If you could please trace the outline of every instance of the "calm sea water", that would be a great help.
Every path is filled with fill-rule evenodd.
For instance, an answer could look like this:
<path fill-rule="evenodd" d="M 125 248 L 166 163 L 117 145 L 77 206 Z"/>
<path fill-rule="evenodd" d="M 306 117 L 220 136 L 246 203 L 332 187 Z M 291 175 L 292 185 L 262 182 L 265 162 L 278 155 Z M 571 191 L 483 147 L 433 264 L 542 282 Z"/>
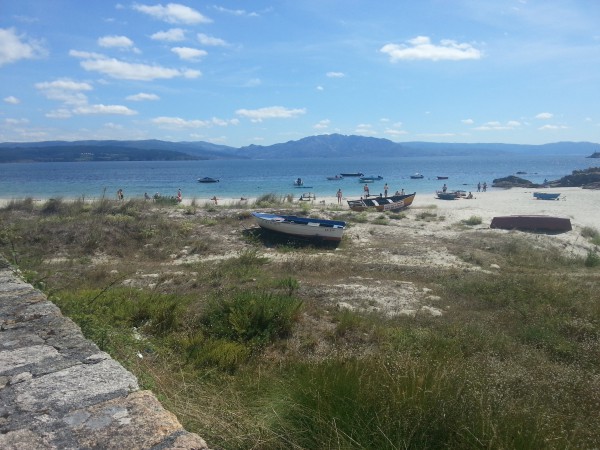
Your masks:
<path fill-rule="evenodd" d="M 333 196 L 341 188 L 345 197 L 357 197 L 363 194 L 362 186 L 355 177 L 336 181 L 329 181 L 325 178 L 343 172 L 362 172 L 366 175 L 380 175 L 385 178 L 369 185 L 371 194 L 381 193 L 386 182 L 391 192 L 402 189 L 408 192 L 432 193 L 446 182 L 450 190 L 476 190 L 476 183 L 485 181 L 490 185 L 493 179 L 515 174 L 518 170 L 528 174 L 518 176 L 540 183 L 545 179 L 554 180 L 569 174 L 574 170 L 596 166 L 598 161 L 584 156 L 504 156 L 451 157 L 404 157 L 371 159 L 361 158 L 261 160 L 228 160 L 149 162 L 96 162 L 0 164 L 0 197 L 5 198 L 84 198 L 114 197 L 118 188 L 123 189 L 126 198 L 142 197 L 146 191 L 150 196 L 157 192 L 165 196 L 174 196 L 180 188 L 185 197 L 202 199 L 214 196 L 224 198 L 255 197 L 269 193 L 299 196 L 304 192 L 311 192 L 318 196 Z M 197 179 L 207 176 L 220 179 L 220 183 L 208 184 L 197 183 Z M 300 176 L 308 188 L 293 188 L 293 183 Z M 426 177 L 417 181 L 409 178 L 417 171 Z M 436 176 L 449 176 L 448 180 L 439 181 Z"/>

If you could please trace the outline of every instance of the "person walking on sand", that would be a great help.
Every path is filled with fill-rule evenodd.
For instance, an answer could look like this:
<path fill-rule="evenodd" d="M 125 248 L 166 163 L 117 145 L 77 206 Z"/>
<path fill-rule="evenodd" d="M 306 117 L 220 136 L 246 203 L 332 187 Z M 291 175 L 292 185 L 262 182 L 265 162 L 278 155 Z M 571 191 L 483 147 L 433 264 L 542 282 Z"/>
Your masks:
<path fill-rule="evenodd" d="M 387 197 L 388 195 L 388 185 L 389 184 L 385 183 L 384 188 L 384 196 Z"/>
<path fill-rule="evenodd" d="M 488 183 L 484 182 L 482 188 L 484 193 L 485 191 L 486 193 L 487 188 L 487 184 Z"/>
<path fill-rule="evenodd" d="M 182 196 L 181 189 L 178 189 L 177 198 L 177 202 L 180 203 L 181 203 L 182 199 Z"/>
<path fill-rule="evenodd" d="M 337 197 L 338 204 L 341 204 L 342 202 L 342 195 L 343 197 L 342 190 L 340 189 L 338 189 L 337 194 L 336 193 Z"/>
<path fill-rule="evenodd" d="M 369 196 L 369 189 L 368 184 L 365 184 L 363 189 L 366 197 L 367 199 Z"/>
<path fill-rule="evenodd" d="M 477 192 L 481 192 L 481 182 L 478 182 L 477 187 Z"/>
<path fill-rule="evenodd" d="M 216 196 L 212 196 L 214 197 L 210 199 L 215 202 L 213 203 L 216 205 L 218 205 L 218 198 Z"/>
<path fill-rule="evenodd" d="M 123 190 L 122 189 L 118 189 L 117 194 L 117 199 L 119 200 L 123 200 L 124 198 Z"/>

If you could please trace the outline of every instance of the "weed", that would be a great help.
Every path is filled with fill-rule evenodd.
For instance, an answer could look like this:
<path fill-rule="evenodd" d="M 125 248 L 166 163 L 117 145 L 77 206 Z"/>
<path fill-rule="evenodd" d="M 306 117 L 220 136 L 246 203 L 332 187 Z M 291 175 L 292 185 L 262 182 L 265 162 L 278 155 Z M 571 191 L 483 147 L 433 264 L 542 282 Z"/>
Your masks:
<path fill-rule="evenodd" d="M 589 250 L 588 253 L 584 263 L 586 267 L 596 267 L 600 266 L 600 256 L 597 252 Z"/>
<path fill-rule="evenodd" d="M 467 219 L 462 221 L 463 224 L 471 226 L 478 225 L 480 225 L 482 222 L 482 218 L 478 216 L 471 216 L 471 217 Z"/>

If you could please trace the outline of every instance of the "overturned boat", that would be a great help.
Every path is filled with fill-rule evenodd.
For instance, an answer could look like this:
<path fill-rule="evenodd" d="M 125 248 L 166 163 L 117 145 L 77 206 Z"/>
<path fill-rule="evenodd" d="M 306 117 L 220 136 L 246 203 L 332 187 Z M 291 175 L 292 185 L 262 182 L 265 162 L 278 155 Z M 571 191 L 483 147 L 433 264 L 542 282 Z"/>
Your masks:
<path fill-rule="evenodd" d="M 572 230 L 571 220 L 568 218 L 544 215 L 512 215 L 510 216 L 502 216 L 494 217 L 491 222 L 490 228 L 530 231 L 563 232 Z"/>

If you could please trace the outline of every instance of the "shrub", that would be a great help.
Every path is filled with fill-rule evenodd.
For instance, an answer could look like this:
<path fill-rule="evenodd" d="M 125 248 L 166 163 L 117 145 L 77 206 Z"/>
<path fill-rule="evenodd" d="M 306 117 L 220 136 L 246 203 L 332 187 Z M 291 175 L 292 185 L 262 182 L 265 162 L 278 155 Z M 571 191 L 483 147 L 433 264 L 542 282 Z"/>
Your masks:
<path fill-rule="evenodd" d="M 465 225 L 469 225 L 471 226 L 476 225 L 480 225 L 482 222 L 482 218 L 478 216 L 471 216 L 470 218 L 462 221 Z"/>
<path fill-rule="evenodd" d="M 201 321 L 208 335 L 218 338 L 259 345 L 270 343 L 276 339 L 289 335 L 293 325 L 297 319 L 302 302 L 287 296 L 274 295 L 267 293 L 261 293 L 245 291 L 237 294 L 230 298 L 214 298 L 202 316 Z"/>
<path fill-rule="evenodd" d="M 600 266 L 600 255 L 596 252 L 590 250 L 588 253 L 584 263 L 586 267 L 595 267 Z"/>

